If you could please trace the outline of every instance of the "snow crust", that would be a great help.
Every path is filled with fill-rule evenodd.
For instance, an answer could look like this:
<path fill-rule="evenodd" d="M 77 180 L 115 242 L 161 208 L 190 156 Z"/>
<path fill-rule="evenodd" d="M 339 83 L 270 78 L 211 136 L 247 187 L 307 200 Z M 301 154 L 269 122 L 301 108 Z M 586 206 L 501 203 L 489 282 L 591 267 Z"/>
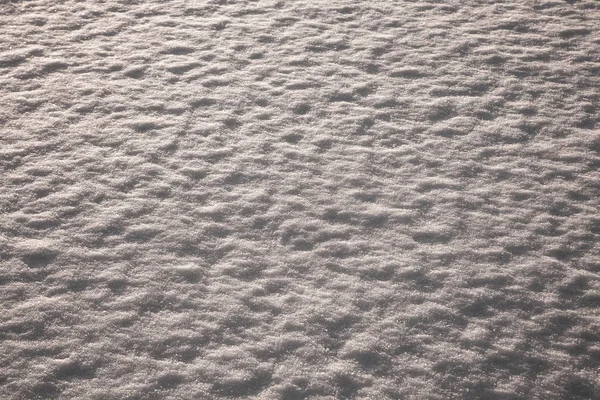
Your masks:
<path fill-rule="evenodd" d="M 0 399 L 29 399 L 599 399 L 600 335 L 600 171 L 600 2 L 591 0 L 451 1 L 249 1 L 114 1 L 0 1 Z"/>

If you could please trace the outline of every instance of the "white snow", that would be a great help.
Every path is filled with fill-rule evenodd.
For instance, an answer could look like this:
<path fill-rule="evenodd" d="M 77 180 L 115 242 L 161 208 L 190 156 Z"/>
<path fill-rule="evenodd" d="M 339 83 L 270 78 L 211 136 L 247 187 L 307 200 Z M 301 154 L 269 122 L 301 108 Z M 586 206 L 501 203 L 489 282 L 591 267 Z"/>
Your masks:
<path fill-rule="evenodd" d="M 0 397 L 4 399 L 474 399 L 600 399 L 600 171 L 600 2 L 593 0 L 461 1 L 157 0 L 135 1 L 0 1 Z"/>

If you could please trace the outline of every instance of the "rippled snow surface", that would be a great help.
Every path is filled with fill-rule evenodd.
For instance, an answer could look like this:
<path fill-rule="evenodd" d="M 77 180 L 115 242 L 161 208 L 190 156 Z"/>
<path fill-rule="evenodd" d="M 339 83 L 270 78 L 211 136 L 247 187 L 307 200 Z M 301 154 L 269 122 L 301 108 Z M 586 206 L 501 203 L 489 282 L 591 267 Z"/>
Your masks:
<path fill-rule="evenodd" d="M 0 393 L 2 399 L 408 399 L 600 399 L 600 389 L 600 2 L 594 0 L 450 1 L 171 0 L 121 1 L 3 0 L 0 4 Z"/>

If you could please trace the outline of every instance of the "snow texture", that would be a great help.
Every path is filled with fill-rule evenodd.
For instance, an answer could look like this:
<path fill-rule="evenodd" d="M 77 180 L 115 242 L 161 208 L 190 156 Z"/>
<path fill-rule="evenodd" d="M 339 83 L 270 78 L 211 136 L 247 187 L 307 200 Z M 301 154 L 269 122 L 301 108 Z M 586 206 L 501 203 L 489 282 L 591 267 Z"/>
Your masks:
<path fill-rule="evenodd" d="M 600 399 L 600 171 L 600 2 L 594 0 L 450 1 L 166 0 L 125 1 L 3 0 L 0 4 L 0 393 L 2 399 L 446 399 Z"/>

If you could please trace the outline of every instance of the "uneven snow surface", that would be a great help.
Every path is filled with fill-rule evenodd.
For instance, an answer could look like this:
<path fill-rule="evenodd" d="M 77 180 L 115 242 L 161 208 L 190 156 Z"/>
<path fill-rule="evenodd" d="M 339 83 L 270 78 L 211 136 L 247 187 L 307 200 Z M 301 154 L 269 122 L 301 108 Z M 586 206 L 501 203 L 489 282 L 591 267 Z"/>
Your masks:
<path fill-rule="evenodd" d="M 600 399 L 600 2 L 594 0 L 450 1 L 167 0 L 121 1 L 3 0 L 0 4 L 0 393 L 2 399 L 412 399 Z"/>

